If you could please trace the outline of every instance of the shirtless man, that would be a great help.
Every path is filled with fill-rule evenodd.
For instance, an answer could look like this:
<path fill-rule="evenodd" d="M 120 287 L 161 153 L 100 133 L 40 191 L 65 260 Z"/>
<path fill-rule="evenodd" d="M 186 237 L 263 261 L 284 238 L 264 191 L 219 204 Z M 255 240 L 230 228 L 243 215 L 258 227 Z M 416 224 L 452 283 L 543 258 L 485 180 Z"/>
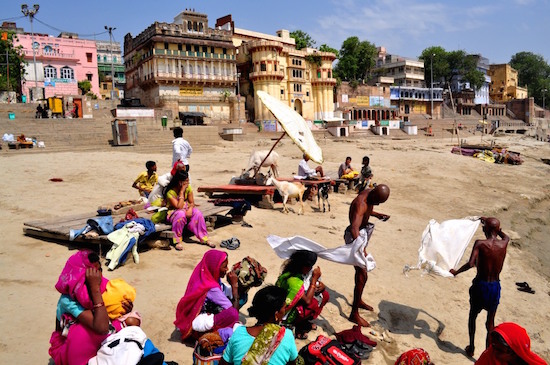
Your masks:
<path fill-rule="evenodd" d="M 369 242 L 374 228 L 374 224 L 369 222 L 369 218 L 373 216 L 383 221 L 387 221 L 391 216 L 373 211 L 374 206 L 384 203 L 388 198 L 390 194 L 390 190 L 387 185 L 381 184 L 372 189 L 367 189 L 361 192 L 352 202 L 350 207 L 349 216 L 350 226 L 347 227 L 344 236 L 345 244 L 350 244 L 360 236 L 361 230 L 365 229 Z M 349 320 L 362 326 L 371 326 L 368 322 L 359 315 L 359 308 L 373 311 L 373 307 L 365 303 L 362 299 L 362 294 L 368 278 L 368 273 L 366 268 L 355 266 L 355 285 L 352 309 Z M 365 256 L 367 255 L 365 245 Z"/>
<path fill-rule="evenodd" d="M 468 324 L 469 336 L 469 344 L 465 349 L 467 356 L 473 356 L 474 352 L 474 340 L 476 328 L 476 320 L 478 315 L 483 309 L 487 310 L 487 315 L 486 326 L 487 330 L 486 347 L 489 347 L 489 334 L 493 331 L 495 314 L 499 303 L 501 287 L 499 279 L 499 275 L 503 267 L 509 238 L 500 228 L 500 221 L 493 217 L 481 217 L 481 221 L 483 225 L 483 229 L 486 239 L 475 241 L 469 261 L 457 270 L 451 269 L 449 272 L 455 276 L 468 270 L 473 267 L 477 267 L 477 274 L 473 281 L 469 291 L 470 295 L 470 308 Z"/>

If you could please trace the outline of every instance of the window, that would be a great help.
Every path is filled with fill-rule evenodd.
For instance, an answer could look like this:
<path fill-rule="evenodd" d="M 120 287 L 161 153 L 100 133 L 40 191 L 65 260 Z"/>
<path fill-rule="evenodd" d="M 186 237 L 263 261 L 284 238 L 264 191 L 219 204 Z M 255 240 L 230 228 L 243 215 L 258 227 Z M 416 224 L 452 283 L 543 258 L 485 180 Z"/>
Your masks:
<path fill-rule="evenodd" d="M 53 49 L 50 45 L 46 45 L 44 48 L 44 52 L 47 53 L 52 53 L 53 51 Z"/>
<path fill-rule="evenodd" d="M 116 63 L 117 61 L 117 60 L 116 56 L 113 56 L 113 62 Z"/>
<path fill-rule="evenodd" d="M 265 63 L 261 63 L 260 66 L 260 71 L 266 71 L 266 65 Z"/>
<path fill-rule="evenodd" d="M 203 46 L 202 48 L 202 52 L 207 53 L 208 51 L 208 47 L 207 46 Z"/>
<path fill-rule="evenodd" d="M 277 65 L 275 62 L 274 67 L 274 71 L 277 71 Z"/>
<path fill-rule="evenodd" d="M 188 21 L 188 31 L 191 31 L 192 29 L 192 22 L 190 21 Z"/>
<path fill-rule="evenodd" d="M 57 78 L 57 72 L 56 68 L 50 65 L 44 67 L 44 77 L 47 78 Z"/>
<path fill-rule="evenodd" d="M 106 64 L 107 60 L 107 56 L 103 56 L 103 62 L 105 62 Z"/>
<path fill-rule="evenodd" d="M 281 89 L 280 91 L 281 95 L 284 95 L 284 89 Z"/>
<path fill-rule="evenodd" d="M 317 71 L 317 78 L 321 78 L 321 71 L 319 68 Z"/>
<path fill-rule="evenodd" d="M 101 61 L 101 57 L 98 53 L 97 57 L 97 61 L 100 62 Z"/>
<path fill-rule="evenodd" d="M 73 80 L 74 78 L 74 73 L 73 69 L 67 66 L 66 66 L 60 69 L 60 78 L 63 79 L 68 79 Z"/>
<path fill-rule="evenodd" d="M 300 84 L 293 84 L 294 93 L 295 92 L 302 92 L 302 85 Z"/>
<path fill-rule="evenodd" d="M 178 51 L 182 51 L 182 44 L 178 44 Z"/>
<path fill-rule="evenodd" d="M 194 50 L 195 52 L 199 52 L 199 48 L 200 49 L 198 45 L 194 45 Z"/>
<path fill-rule="evenodd" d="M 87 73 L 89 74 L 86 74 L 87 78 L 88 81 L 92 81 L 92 79 L 93 75 L 91 73 Z"/>
<path fill-rule="evenodd" d="M 191 51 L 191 45 L 187 44 L 186 45 L 186 51 L 189 52 Z"/>
<path fill-rule="evenodd" d="M 169 49 L 169 44 L 166 42 L 164 42 L 164 49 L 167 50 Z"/>
<path fill-rule="evenodd" d="M 226 55 L 227 53 L 227 49 L 225 48 L 221 49 L 223 50 L 223 54 Z"/>
<path fill-rule="evenodd" d="M 108 86 L 107 87 L 107 83 L 106 83 L 101 84 L 103 85 L 103 90 L 107 90 Z"/>
<path fill-rule="evenodd" d="M 87 62 L 90 62 L 88 63 L 92 62 L 92 53 L 86 53 Z"/>

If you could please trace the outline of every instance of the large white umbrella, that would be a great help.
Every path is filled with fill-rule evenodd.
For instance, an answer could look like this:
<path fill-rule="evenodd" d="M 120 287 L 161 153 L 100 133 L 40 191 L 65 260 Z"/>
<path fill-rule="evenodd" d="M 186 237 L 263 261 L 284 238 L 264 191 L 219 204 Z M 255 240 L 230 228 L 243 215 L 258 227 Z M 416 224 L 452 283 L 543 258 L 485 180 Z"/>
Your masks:
<path fill-rule="evenodd" d="M 321 148 L 317 144 L 309 127 L 303 117 L 287 105 L 263 91 L 257 91 L 257 95 L 264 104 L 272 113 L 276 117 L 286 133 L 304 153 L 308 155 L 310 159 L 319 164 L 323 163 L 323 157 Z"/>

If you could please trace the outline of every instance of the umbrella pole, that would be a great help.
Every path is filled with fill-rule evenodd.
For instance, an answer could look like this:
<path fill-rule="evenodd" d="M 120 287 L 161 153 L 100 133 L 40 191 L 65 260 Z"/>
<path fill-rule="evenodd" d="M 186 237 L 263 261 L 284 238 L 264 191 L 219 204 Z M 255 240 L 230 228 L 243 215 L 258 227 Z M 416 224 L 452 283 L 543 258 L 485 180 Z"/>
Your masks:
<path fill-rule="evenodd" d="M 260 169 L 263 164 L 267 159 L 275 147 L 279 142 L 286 134 L 284 131 L 280 138 L 276 141 L 260 164 L 260 165 L 258 169 L 255 173 L 253 178 L 255 179 Z"/>

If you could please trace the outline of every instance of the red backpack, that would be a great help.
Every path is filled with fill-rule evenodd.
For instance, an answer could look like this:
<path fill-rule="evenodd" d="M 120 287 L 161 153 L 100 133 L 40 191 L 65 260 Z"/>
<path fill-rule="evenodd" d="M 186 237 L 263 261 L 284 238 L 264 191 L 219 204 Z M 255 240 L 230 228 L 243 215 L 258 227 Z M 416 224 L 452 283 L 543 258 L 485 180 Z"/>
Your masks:
<path fill-rule="evenodd" d="M 319 335 L 316 340 L 303 347 L 299 352 L 300 356 L 304 359 L 305 365 L 361 365 L 361 360 L 356 355 L 348 353 L 340 342 L 321 335 Z"/>

